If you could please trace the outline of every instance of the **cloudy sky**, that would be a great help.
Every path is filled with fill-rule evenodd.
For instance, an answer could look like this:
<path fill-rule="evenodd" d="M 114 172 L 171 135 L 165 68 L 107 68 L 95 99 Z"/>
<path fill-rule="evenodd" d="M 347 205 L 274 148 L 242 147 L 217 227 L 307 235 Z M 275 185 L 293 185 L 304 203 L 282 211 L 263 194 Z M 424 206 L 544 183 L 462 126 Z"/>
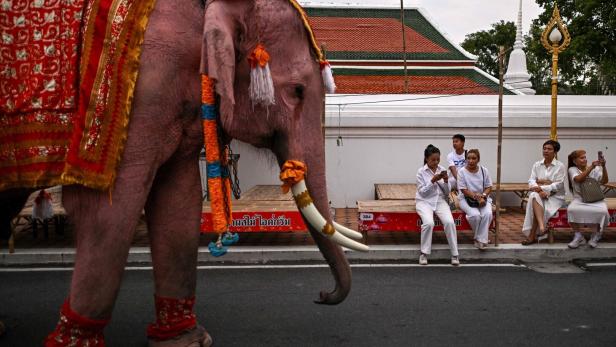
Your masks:
<path fill-rule="evenodd" d="M 461 43 L 464 39 L 465 35 L 476 31 L 489 29 L 491 24 L 501 20 L 517 22 L 519 0 L 404 0 L 405 6 L 418 6 L 424 8 L 432 18 L 435 23 L 457 43 Z M 341 5 L 358 4 L 370 6 L 390 6 L 399 8 L 400 0 L 299 0 L 303 4 L 332 4 Z M 528 32 L 532 20 L 538 17 L 542 9 L 532 0 L 522 0 L 523 5 L 523 22 L 524 34 Z"/>

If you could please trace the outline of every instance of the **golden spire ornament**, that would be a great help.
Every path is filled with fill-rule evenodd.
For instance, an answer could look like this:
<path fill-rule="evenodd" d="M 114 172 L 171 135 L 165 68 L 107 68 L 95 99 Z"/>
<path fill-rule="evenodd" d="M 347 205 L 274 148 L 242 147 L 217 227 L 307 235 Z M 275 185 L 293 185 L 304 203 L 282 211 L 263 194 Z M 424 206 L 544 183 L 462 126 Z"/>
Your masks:
<path fill-rule="evenodd" d="M 555 5 L 552 16 L 541 36 L 541 42 L 548 52 L 552 54 L 552 78 L 551 82 L 552 92 L 551 117 L 551 129 L 550 138 L 553 140 L 557 140 L 557 98 L 558 54 L 564 51 L 569 45 L 571 41 L 571 37 L 561 17 L 557 5 Z"/>

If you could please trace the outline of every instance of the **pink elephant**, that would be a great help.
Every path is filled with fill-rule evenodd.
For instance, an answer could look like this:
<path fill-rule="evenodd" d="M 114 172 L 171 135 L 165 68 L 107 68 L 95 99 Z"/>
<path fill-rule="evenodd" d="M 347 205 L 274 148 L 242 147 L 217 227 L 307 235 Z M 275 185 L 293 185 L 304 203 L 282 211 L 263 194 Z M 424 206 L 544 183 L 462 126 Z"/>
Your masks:
<path fill-rule="evenodd" d="M 63 187 L 63 203 L 76 229 L 76 257 L 70 292 L 56 330 L 47 340 L 48 345 L 55 346 L 70 338 L 79 338 L 94 345 L 104 345 L 103 329 L 110 318 L 117 297 L 129 250 L 141 211 L 145 210 L 153 261 L 157 320 L 147 329 L 151 346 L 208 346 L 212 340 L 204 329 L 199 326 L 191 307 L 194 303 L 201 206 L 198 158 L 203 142 L 200 116 L 200 67 L 216 82 L 216 92 L 220 97 L 221 123 L 226 142 L 236 139 L 273 151 L 280 165 L 291 159 L 305 163 L 308 168 L 305 183 L 313 198 L 314 205 L 329 225 L 334 224 L 329 213 L 325 174 L 325 156 L 321 117 L 324 110 L 324 86 L 319 64 L 299 12 L 287 0 L 209 0 L 205 6 L 201 0 L 184 1 L 158 0 L 150 18 L 145 36 L 127 141 L 113 190 L 113 204 L 107 193 L 75 185 Z M 342 248 L 311 225 L 310 231 L 330 267 L 335 280 L 335 290 L 321 292 L 318 303 L 335 304 L 342 302 L 351 290 L 351 271 Z M 249 56 L 259 42 L 264 43 L 271 55 L 270 65 L 275 93 L 275 103 L 266 107 L 253 103 L 248 96 L 250 77 Z M 5 230 L 8 222 L 23 205 L 28 191 L 10 190 L 0 194 L 0 221 Z M 183 312 L 183 319 L 172 321 L 166 316 L 177 311 Z M 76 327 L 82 328 L 76 333 L 66 333 Z"/>

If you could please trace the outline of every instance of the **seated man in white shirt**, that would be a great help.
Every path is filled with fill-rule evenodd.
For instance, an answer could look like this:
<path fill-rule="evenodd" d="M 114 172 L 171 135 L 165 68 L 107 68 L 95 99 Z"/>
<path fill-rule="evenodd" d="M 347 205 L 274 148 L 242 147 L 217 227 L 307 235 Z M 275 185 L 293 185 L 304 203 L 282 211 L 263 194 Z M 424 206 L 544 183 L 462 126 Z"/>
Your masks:
<path fill-rule="evenodd" d="M 451 173 L 449 180 L 449 185 L 452 192 L 457 193 L 457 185 L 458 171 L 465 166 L 466 162 L 466 150 L 464 149 L 465 141 L 465 136 L 461 134 L 457 134 L 452 137 L 452 141 L 454 150 L 450 152 L 447 156 L 448 168 Z"/>

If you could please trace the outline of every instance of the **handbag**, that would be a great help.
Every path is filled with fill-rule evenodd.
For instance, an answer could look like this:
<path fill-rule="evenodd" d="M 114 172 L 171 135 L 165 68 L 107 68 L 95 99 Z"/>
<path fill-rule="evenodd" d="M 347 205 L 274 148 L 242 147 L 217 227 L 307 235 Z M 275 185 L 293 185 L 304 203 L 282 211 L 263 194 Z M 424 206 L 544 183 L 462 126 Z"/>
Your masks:
<path fill-rule="evenodd" d="M 452 201 L 448 193 L 447 195 L 445 191 L 442 187 L 438 182 L 437 184 L 443 193 L 444 194 L 444 198 L 450 209 L 452 211 L 456 210 L 457 208 L 454 201 Z"/>
<path fill-rule="evenodd" d="M 480 206 L 480 202 L 477 200 L 471 197 L 469 197 L 465 195 L 464 197 L 466 201 L 469 206 L 475 208 L 479 208 Z M 486 190 L 485 189 L 485 181 L 483 167 L 480 166 L 480 167 L 482 174 L 482 191 Z"/>
<path fill-rule="evenodd" d="M 603 200 L 605 198 L 600 185 L 598 181 L 590 177 L 588 177 L 580 184 L 581 196 L 584 203 L 591 203 Z"/>

